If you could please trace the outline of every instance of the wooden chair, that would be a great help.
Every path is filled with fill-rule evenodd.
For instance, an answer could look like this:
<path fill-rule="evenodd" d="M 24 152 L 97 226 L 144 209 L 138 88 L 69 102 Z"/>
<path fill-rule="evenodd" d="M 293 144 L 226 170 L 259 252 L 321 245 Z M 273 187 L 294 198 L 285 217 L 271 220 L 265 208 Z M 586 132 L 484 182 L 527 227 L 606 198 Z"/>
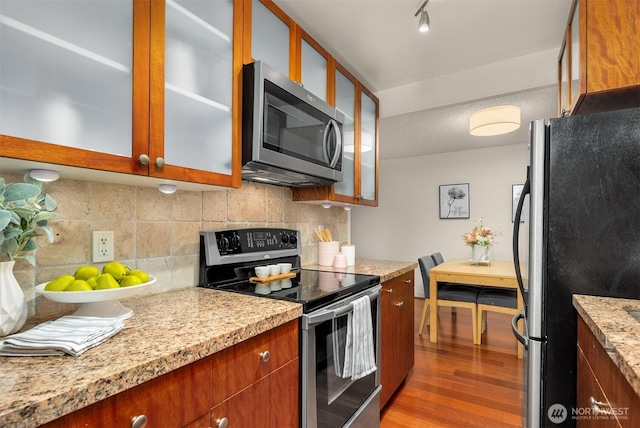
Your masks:
<path fill-rule="evenodd" d="M 477 318 L 476 326 L 478 329 L 476 336 L 478 339 L 478 344 L 481 344 L 482 339 L 482 335 L 486 330 L 487 311 L 490 311 L 514 315 L 518 313 L 517 304 L 517 290 L 497 287 L 483 287 L 477 298 Z"/>
<path fill-rule="evenodd" d="M 443 306 L 465 308 L 470 308 L 472 317 L 472 335 L 474 344 L 478 344 L 477 311 L 477 297 L 479 292 L 477 288 L 462 285 L 448 284 L 438 285 L 438 292 L 437 307 Z M 418 259 L 423 282 L 425 298 L 419 330 L 421 336 L 426 322 L 429 326 L 429 318 L 428 318 L 430 302 L 429 298 L 430 294 L 429 286 L 430 282 L 430 277 L 429 270 L 436 266 L 433 258 L 429 255 Z M 431 310 L 436 310 L 439 308 L 432 308 Z"/>

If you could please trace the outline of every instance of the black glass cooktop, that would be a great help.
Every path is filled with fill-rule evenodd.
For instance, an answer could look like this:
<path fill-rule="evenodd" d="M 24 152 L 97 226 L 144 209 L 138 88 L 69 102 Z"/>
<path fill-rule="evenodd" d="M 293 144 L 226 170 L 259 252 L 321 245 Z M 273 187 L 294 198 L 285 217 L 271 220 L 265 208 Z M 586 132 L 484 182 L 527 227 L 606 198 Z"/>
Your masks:
<path fill-rule="evenodd" d="M 303 312 L 307 313 L 378 284 L 380 280 L 379 276 L 348 273 L 308 270 L 303 269 L 295 272 L 295 277 L 259 283 L 244 281 L 217 286 L 207 286 L 210 288 L 247 294 L 252 294 L 257 296 L 291 301 L 301 303 L 303 307 Z"/>

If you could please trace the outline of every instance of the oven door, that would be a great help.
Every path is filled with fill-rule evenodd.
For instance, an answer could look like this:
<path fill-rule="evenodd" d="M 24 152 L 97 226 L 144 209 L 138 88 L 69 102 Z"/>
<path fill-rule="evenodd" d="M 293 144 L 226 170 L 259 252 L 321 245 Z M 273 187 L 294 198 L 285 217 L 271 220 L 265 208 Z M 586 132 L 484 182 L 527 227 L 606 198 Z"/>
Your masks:
<path fill-rule="evenodd" d="M 308 314 L 302 315 L 302 333 L 301 406 L 302 427 L 310 428 L 365 427 L 379 427 L 379 395 L 380 387 L 379 368 L 380 332 L 379 328 L 380 314 L 380 305 L 379 301 L 381 286 L 377 285 L 364 291 Z M 339 352 L 334 343 L 339 337 L 344 338 L 346 333 L 348 316 L 353 310 L 351 302 L 363 296 L 370 298 L 375 358 L 378 369 L 366 376 L 354 381 L 350 377 L 344 378 L 336 374 L 336 357 L 334 349 Z"/>

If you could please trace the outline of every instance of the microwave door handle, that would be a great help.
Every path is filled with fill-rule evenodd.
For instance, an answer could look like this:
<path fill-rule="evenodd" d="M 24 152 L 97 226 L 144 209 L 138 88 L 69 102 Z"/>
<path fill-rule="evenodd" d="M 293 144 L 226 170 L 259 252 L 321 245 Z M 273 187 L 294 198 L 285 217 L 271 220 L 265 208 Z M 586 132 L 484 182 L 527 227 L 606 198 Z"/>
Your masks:
<path fill-rule="evenodd" d="M 339 160 L 342 152 L 342 140 L 341 135 L 339 131 L 339 126 L 335 120 L 331 119 L 327 124 L 325 128 L 323 140 L 324 150 L 325 156 L 325 160 L 331 168 L 335 168 L 335 167 Z M 330 132 L 334 132 L 336 139 L 336 149 L 332 156 L 329 152 L 329 138 Z M 331 159 L 329 162 L 329 157 Z"/>

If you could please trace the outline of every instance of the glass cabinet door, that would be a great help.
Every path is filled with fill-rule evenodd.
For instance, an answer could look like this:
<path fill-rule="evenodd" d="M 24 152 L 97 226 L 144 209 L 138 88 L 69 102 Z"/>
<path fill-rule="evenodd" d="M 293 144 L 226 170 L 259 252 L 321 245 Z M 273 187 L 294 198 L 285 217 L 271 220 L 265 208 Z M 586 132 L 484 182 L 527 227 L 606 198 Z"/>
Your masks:
<path fill-rule="evenodd" d="M 231 175 L 232 143 L 233 63 L 233 23 L 234 9 L 233 0 L 223 0 L 206 2 L 199 0 L 166 0 L 165 59 L 164 141 L 164 155 L 166 164 Z"/>
<path fill-rule="evenodd" d="M 335 184 L 335 193 L 353 197 L 355 196 L 355 163 L 354 159 L 355 145 L 354 123 L 355 111 L 355 84 L 348 79 L 345 75 L 336 69 L 335 86 L 335 100 L 336 108 L 345 115 L 345 120 L 343 126 L 343 160 L 342 164 L 343 170 L 343 181 L 339 182 Z"/>
<path fill-rule="evenodd" d="M 302 77 L 301 81 L 305 89 L 306 89 L 324 101 L 326 101 L 327 89 L 327 59 L 308 42 L 302 38 L 302 56 L 301 65 Z"/>
<path fill-rule="evenodd" d="M 290 40 L 290 27 L 262 3 L 258 0 L 252 0 L 252 24 L 251 51 L 253 59 L 263 61 L 282 74 L 286 76 L 290 76 L 290 54 L 289 50 Z"/>
<path fill-rule="evenodd" d="M 576 1 L 575 9 L 570 23 L 571 33 L 571 69 L 570 73 L 571 83 L 570 105 L 574 107 L 579 97 L 580 87 L 580 7 L 580 2 Z"/>
<path fill-rule="evenodd" d="M 133 1 L 96 0 L 92 1 L 58 0 L 1 0 L 0 5 L 0 76 L 0 134 L 37 141 L 130 157 L 132 152 L 132 63 Z"/>
<path fill-rule="evenodd" d="M 360 143 L 361 161 L 361 184 L 360 195 L 363 200 L 376 200 L 376 183 L 377 139 L 377 103 L 365 93 L 362 93 L 361 104 L 361 139 Z"/>

